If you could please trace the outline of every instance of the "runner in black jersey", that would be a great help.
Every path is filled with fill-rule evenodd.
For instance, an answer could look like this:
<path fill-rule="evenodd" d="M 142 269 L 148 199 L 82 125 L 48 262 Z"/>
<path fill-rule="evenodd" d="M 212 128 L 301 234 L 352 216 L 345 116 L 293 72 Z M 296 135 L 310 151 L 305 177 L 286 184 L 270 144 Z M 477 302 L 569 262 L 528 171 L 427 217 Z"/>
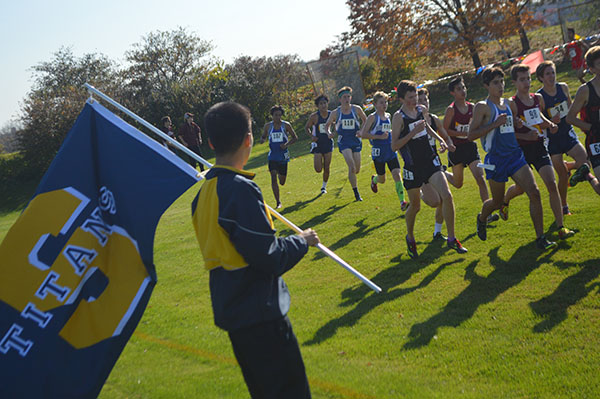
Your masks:
<path fill-rule="evenodd" d="M 321 190 L 322 195 L 326 193 L 326 187 L 330 173 L 330 166 L 332 157 L 333 141 L 328 135 L 325 126 L 331 112 L 328 108 L 329 97 L 320 94 L 315 100 L 315 104 L 319 110 L 311 114 L 306 124 L 305 129 L 311 138 L 311 151 L 314 155 L 314 170 L 318 173 L 323 172 L 323 182 Z"/>
<path fill-rule="evenodd" d="M 569 110 L 567 117 L 567 122 L 580 128 L 586 133 L 586 143 L 585 147 L 595 175 L 600 177 L 600 46 L 594 46 L 585 54 L 586 62 L 590 72 L 594 74 L 594 78 L 585 84 L 581 85 L 577 92 L 572 105 Z M 590 168 L 586 162 L 571 176 L 570 185 L 573 186 L 582 181 L 588 180 L 596 192 L 600 196 L 600 184 L 597 178 L 590 173 Z M 577 118 L 577 114 L 581 111 L 582 119 Z"/>
<path fill-rule="evenodd" d="M 407 235 L 406 239 L 409 257 L 414 258 L 418 256 L 414 234 L 414 226 L 416 215 L 420 209 L 420 189 L 423 184 L 430 182 L 433 186 L 442 200 L 444 217 L 448 232 L 447 245 L 459 253 L 468 252 L 456 238 L 454 232 L 454 209 L 453 198 L 442 170 L 441 163 L 438 156 L 434 152 L 428 140 L 428 135 L 434 136 L 440 143 L 440 151 L 445 151 L 448 147 L 438 134 L 429 126 L 423 118 L 422 108 L 417 103 L 416 83 L 404 80 L 397 86 L 398 94 L 403 103 L 402 108 L 395 113 L 392 120 L 392 150 L 399 150 L 404 161 L 404 172 L 403 180 L 409 196 L 409 206 L 406 212 Z M 450 144 L 449 149 L 454 151 L 454 146 Z"/>
<path fill-rule="evenodd" d="M 424 183 L 421 188 L 421 199 L 429 206 L 436 209 L 435 214 L 435 220 L 433 238 L 436 240 L 446 240 L 447 238 L 442 234 L 442 230 L 444 218 L 441 198 L 433 186 L 429 183 Z M 437 115 L 429 114 L 429 92 L 425 87 L 417 89 L 418 103 L 422 108 L 424 119 L 430 125 L 432 129 L 442 137 L 447 144 L 451 141 Z M 436 141 L 433 136 L 429 136 L 428 138 L 433 151 L 440 160 L 437 150 Z M 453 177 L 451 173 L 444 172 L 446 178 L 450 184 Z"/>
<path fill-rule="evenodd" d="M 553 61 L 543 61 L 536 69 L 536 76 L 543 85 L 537 92 L 543 96 L 544 106 L 542 110 L 545 116 L 553 122 L 558 125 L 558 132 L 548 134 L 548 150 L 555 170 L 558 176 L 558 181 L 557 185 L 561 199 L 563 215 L 571 215 L 567 200 L 567 190 L 570 170 L 578 168 L 587 162 L 587 154 L 572 126 L 566 122 L 566 116 L 572 103 L 568 85 L 563 82 L 556 82 L 556 69 Z M 563 153 L 574 159 L 574 161 L 563 161 Z"/>

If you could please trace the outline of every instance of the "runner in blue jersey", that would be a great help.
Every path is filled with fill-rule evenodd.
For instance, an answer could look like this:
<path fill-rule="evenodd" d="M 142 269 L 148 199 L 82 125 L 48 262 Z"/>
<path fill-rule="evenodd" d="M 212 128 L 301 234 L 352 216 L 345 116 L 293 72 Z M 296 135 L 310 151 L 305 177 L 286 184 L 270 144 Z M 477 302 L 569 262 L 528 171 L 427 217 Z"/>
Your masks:
<path fill-rule="evenodd" d="M 420 209 L 421 186 L 429 182 L 437 192 L 442 201 L 444 219 L 448 231 L 447 246 L 459 253 L 468 252 L 456 238 L 454 233 L 454 205 L 452 196 L 439 159 L 429 142 L 428 135 L 435 137 L 440 143 L 440 152 L 449 149 L 454 150 L 454 146 L 450 142 L 450 148 L 424 119 L 422 107 L 417 105 L 417 91 L 415 82 L 404 80 L 398 86 L 398 95 L 404 105 L 395 113 L 392 119 L 392 149 L 400 151 L 404 162 L 403 183 L 408 192 L 409 200 L 409 206 L 406 212 L 407 235 L 406 240 L 408 254 L 412 259 L 418 256 L 414 234 L 414 227 L 416 216 Z"/>
<path fill-rule="evenodd" d="M 311 138 L 311 151 L 314 155 L 314 170 L 318 173 L 323 172 L 323 181 L 321 190 L 321 194 L 327 193 L 326 188 L 330 173 L 330 166 L 332 157 L 333 141 L 328 135 L 325 126 L 331 112 L 328 108 L 329 97 L 320 94 L 315 100 L 315 104 L 319 110 L 311 114 L 305 126 L 305 130 Z"/>
<path fill-rule="evenodd" d="M 359 136 L 360 125 L 365 123 L 367 118 L 361 107 L 351 104 L 352 90 L 349 86 L 345 86 L 338 91 L 338 95 L 341 105 L 331 113 L 325 127 L 331 139 L 336 133 L 338 136 L 338 149 L 343 156 L 348 167 L 348 179 L 353 190 L 356 201 L 362 201 L 357 186 L 357 175 L 360 171 L 362 142 Z M 335 123 L 335 132 L 331 133 L 330 128 Z"/>
<path fill-rule="evenodd" d="M 362 139 L 369 139 L 372 146 L 372 158 L 377 173 L 371 177 L 371 190 L 376 193 L 378 190 L 377 183 L 385 183 L 385 170 L 386 164 L 390 171 L 395 182 L 396 191 L 400 201 L 401 210 L 405 211 L 409 205 L 405 200 L 400 166 L 396 152 L 391 149 L 391 123 L 390 114 L 386 112 L 388 105 L 388 96 L 385 92 L 377 91 L 373 97 L 373 102 L 376 112 L 369 115 L 360 133 Z"/>
<path fill-rule="evenodd" d="M 488 93 L 487 99 L 476 104 L 473 114 L 473 118 L 469 128 L 468 139 L 472 141 L 481 138 L 482 147 L 487 152 L 484 165 L 492 197 L 483 203 L 482 210 L 477 216 L 477 235 L 482 240 L 487 240 L 487 217 L 495 210 L 500 209 L 503 204 L 505 192 L 505 186 L 509 176 L 521 187 L 529 197 L 530 205 L 530 213 L 536 234 L 536 244 L 541 250 L 555 247 L 556 243 L 548 241 L 544 235 L 543 224 L 543 214 L 540 193 L 531 170 L 528 166 L 521 149 L 516 140 L 512 113 L 508 104 L 502 97 L 504 90 L 504 72 L 497 67 L 484 70 L 482 77 L 483 83 Z M 522 126 L 518 118 L 516 124 Z"/>
<path fill-rule="evenodd" d="M 271 177 L 271 183 L 273 192 L 276 202 L 276 209 L 281 208 L 279 184 L 283 186 L 286 181 L 288 163 L 290 158 L 288 148 L 292 144 L 297 141 L 297 136 L 292 127 L 289 123 L 281 119 L 284 113 L 284 109 L 280 105 L 276 105 L 271 108 L 272 122 L 265 124 L 260 142 L 261 144 L 268 138 L 269 143 L 268 166 Z"/>
<path fill-rule="evenodd" d="M 567 123 L 566 118 L 569 109 L 572 103 L 568 85 L 562 82 L 556 82 L 556 69 L 553 61 L 543 61 L 536 69 L 536 75 L 539 81 L 544 84 L 537 92 L 542 95 L 544 103 L 544 115 L 554 123 L 558 125 L 558 133 L 548 134 L 548 150 L 555 170 L 558 176 L 557 186 L 560 194 L 563 214 L 571 215 L 567 200 L 567 190 L 570 170 L 578 168 L 586 162 L 587 155 L 584 147 L 579 141 L 576 133 L 571 125 Z M 574 159 L 574 162 L 563 162 L 563 153 Z"/>

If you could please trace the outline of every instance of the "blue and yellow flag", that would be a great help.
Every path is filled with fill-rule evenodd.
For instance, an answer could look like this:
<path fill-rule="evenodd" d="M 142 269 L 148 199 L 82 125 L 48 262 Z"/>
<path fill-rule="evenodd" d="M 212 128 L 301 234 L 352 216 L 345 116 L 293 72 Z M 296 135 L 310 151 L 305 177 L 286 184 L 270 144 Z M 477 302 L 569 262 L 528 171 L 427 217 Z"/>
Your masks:
<path fill-rule="evenodd" d="M 86 104 L 28 205 L 0 244 L 0 398 L 96 398 L 116 361 L 143 314 L 156 281 L 153 259 L 153 240 L 159 218 L 169 205 L 197 181 L 196 171 L 165 148 L 116 116 L 96 102 Z"/>

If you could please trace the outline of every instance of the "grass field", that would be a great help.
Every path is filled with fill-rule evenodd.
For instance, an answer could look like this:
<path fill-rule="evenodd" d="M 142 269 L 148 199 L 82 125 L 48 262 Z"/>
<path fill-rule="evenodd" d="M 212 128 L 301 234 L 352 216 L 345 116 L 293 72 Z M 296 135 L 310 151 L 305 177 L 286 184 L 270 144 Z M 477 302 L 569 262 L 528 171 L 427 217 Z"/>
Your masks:
<path fill-rule="evenodd" d="M 293 296 L 290 317 L 300 343 L 314 398 L 595 398 L 600 390 L 599 364 L 600 302 L 599 199 L 584 182 L 568 192 L 573 215 L 566 218 L 566 225 L 579 232 L 552 251 L 542 253 L 533 245 L 534 234 L 525 196 L 512 201 L 509 220 L 496 222 L 488 231 L 488 241 L 481 242 L 475 235 L 475 217 L 481 206 L 475 182 L 467 171 L 463 189 L 453 191 L 456 206 L 457 236 L 470 251 L 462 256 L 431 240 L 434 211 L 423 204 L 415 229 L 420 257 L 414 261 L 407 257 L 404 239 L 406 227 L 392 183 L 383 184 L 376 195 L 369 190 L 369 178 L 374 170 L 365 141 L 359 185 L 364 201 L 356 204 L 347 179 L 345 163 L 336 148 L 327 195 L 318 196 L 322 178 L 312 170 L 312 155 L 308 154 L 308 141 L 303 140 L 291 147 L 288 183 L 282 188 L 283 214 L 302 227 L 317 229 L 323 243 L 384 289 L 382 294 L 375 294 L 339 266 L 314 249 L 284 277 Z M 195 185 L 166 211 L 156 231 L 155 260 L 159 280 L 144 316 L 105 385 L 99 398 L 240 398 L 249 397 L 226 334 L 213 325 L 207 276 L 191 225 L 190 204 L 197 190 Z M 266 163 L 267 144 L 255 147 L 248 167 L 257 173 L 256 179 L 269 205 L 274 205 Z M 0 217 L 0 241 L 20 212 L 14 201 L 3 205 Z M 544 207 L 545 229 L 549 229 L 553 221 L 544 184 L 538 179 Z M 574 93 L 577 83 L 563 72 L 560 80 L 568 80 Z M 282 236 L 291 232 L 275 222 Z M 549 230 L 550 238 L 557 239 L 556 231 Z"/>

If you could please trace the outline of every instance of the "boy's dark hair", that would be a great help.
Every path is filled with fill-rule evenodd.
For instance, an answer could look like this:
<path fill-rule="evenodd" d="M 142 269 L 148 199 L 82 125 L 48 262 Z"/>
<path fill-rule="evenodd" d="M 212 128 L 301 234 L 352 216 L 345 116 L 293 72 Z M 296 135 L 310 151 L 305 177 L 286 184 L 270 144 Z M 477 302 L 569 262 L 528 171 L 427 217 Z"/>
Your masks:
<path fill-rule="evenodd" d="M 169 116 L 165 116 L 161 118 L 161 122 L 164 126 L 164 123 L 168 121 L 169 122 L 171 122 L 171 120 Z"/>
<path fill-rule="evenodd" d="M 417 95 L 425 94 L 429 99 L 429 92 L 427 88 L 423 87 L 424 88 L 419 88 L 417 91 Z"/>
<path fill-rule="evenodd" d="M 415 82 L 408 80 L 403 80 L 398 84 L 397 89 L 398 97 L 404 99 L 407 92 L 416 92 L 417 90 L 417 86 Z"/>
<path fill-rule="evenodd" d="M 567 28 L 568 33 L 569 32 L 573 32 L 571 33 L 575 34 L 575 32 L 574 28 L 571 27 Z"/>
<path fill-rule="evenodd" d="M 449 82 L 448 87 L 449 92 L 453 92 L 456 87 L 457 86 L 461 83 L 465 84 L 464 83 L 462 76 L 460 76 L 454 79 Z"/>
<path fill-rule="evenodd" d="M 521 64 L 517 64 L 513 66 L 512 65 L 510 72 L 511 77 L 513 81 L 513 82 L 517 80 L 519 72 L 520 73 L 530 73 L 530 67 L 527 65 Z"/>
<path fill-rule="evenodd" d="M 599 58 L 600 60 L 600 46 L 594 46 L 587 51 L 585 55 L 585 58 L 588 68 L 592 68 L 596 66 L 594 64 Z"/>
<path fill-rule="evenodd" d="M 276 111 L 280 111 L 282 115 L 286 114 L 282 106 L 278 105 L 274 105 L 270 110 L 270 114 L 273 115 Z"/>
<path fill-rule="evenodd" d="M 212 106 L 206 113 L 204 117 L 204 121 L 205 129 L 216 155 L 224 155 L 236 152 L 242 144 L 246 136 L 251 130 L 251 114 L 248 108 L 240 104 L 233 102 L 221 102 Z"/>
<path fill-rule="evenodd" d="M 482 74 L 482 81 L 484 85 L 489 85 L 489 84 L 494 78 L 498 76 L 504 78 L 505 74 L 504 73 L 500 67 L 493 67 L 489 69 L 485 69 Z"/>
<path fill-rule="evenodd" d="M 553 61 L 549 60 L 548 61 L 544 61 L 539 64 L 536 69 L 536 75 L 539 81 L 542 82 L 542 79 L 545 71 L 548 67 L 552 67 L 555 68 L 555 65 Z"/>
<path fill-rule="evenodd" d="M 324 94 L 320 94 L 314 101 L 314 102 L 317 107 L 319 103 L 323 100 L 326 100 L 324 101 L 329 102 L 329 98 Z"/>

